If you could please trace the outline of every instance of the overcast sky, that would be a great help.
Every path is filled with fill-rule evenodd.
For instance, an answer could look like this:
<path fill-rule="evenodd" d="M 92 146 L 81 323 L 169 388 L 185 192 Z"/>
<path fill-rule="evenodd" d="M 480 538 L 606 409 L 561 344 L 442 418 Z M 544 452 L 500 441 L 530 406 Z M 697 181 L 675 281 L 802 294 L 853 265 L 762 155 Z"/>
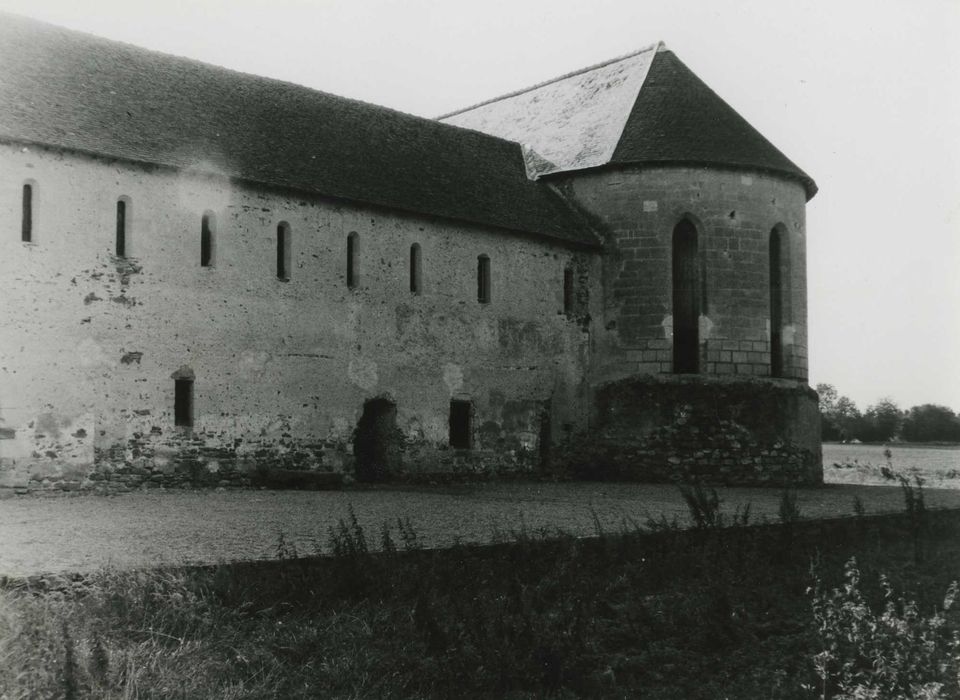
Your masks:
<path fill-rule="evenodd" d="M 770 0 L 527 0 L 168 0 L 160 3 L 131 0 L 0 0 L 0 8 L 111 38 L 252 73 L 272 77 L 430 117 L 626 53 L 661 40 L 724 99 L 819 183 L 820 192 L 808 205 L 808 259 L 811 384 L 830 382 L 864 408 L 886 395 L 905 407 L 930 401 L 960 410 L 960 0 L 791 0 L 783 3 Z"/>

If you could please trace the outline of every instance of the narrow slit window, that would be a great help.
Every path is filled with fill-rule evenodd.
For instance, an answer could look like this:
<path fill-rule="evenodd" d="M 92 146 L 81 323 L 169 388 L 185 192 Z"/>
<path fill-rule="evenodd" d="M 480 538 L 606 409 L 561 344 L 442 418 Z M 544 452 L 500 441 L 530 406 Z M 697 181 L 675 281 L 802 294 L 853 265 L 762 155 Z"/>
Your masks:
<path fill-rule="evenodd" d="M 347 244 L 347 268 L 346 272 L 348 288 L 355 289 L 359 283 L 359 257 L 360 253 L 359 246 L 359 237 L 356 232 L 352 232 L 348 235 Z"/>
<path fill-rule="evenodd" d="M 775 228 L 770 232 L 769 245 L 770 323 L 770 373 L 772 377 L 782 377 L 784 372 L 783 361 L 783 340 L 782 336 L 783 316 L 783 271 L 782 236 L 779 229 Z"/>
<path fill-rule="evenodd" d="M 126 257 L 127 243 L 127 204 L 123 199 L 117 201 L 116 208 L 116 229 L 115 252 L 116 256 L 120 258 Z"/>
<path fill-rule="evenodd" d="M 200 261 L 201 267 L 212 267 L 214 264 L 215 242 L 215 224 L 213 215 L 209 213 L 205 213 L 202 218 L 201 225 L 201 241 Z"/>
<path fill-rule="evenodd" d="M 470 449 L 472 445 L 472 433 L 471 422 L 472 406 L 471 402 L 463 400 L 451 400 L 450 404 L 449 427 L 449 445 L 456 449 Z"/>
<path fill-rule="evenodd" d="M 490 303 L 491 299 L 491 275 L 490 260 L 487 255 L 480 255 L 478 258 L 477 281 L 477 294 L 478 302 L 484 304 Z"/>
<path fill-rule="evenodd" d="M 175 379 L 175 426 L 193 427 L 193 414 L 194 410 L 193 403 L 193 380 L 189 379 Z"/>
<path fill-rule="evenodd" d="M 276 233 L 276 275 L 279 280 L 290 280 L 291 258 L 291 233 L 289 225 L 284 222 L 278 225 Z"/>
<path fill-rule="evenodd" d="M 418 243 L 414 243 L 410 249 L 410 292 L 416 295 L 422 294 L 422 265 L 421 248 Z"/>
<path fill-rule="evenodd" d="M 574 301 L 575 297 L 574 292 L 574 272 L 570 267 L 564 268 L 563 279 L 563 306 L 564 314 L 568 316 L 573 315 Z"/>
<path fill-rule="evenodd" d="M 698 235 L 695 226 L 688 219 L 683 219 L 674 227 L 672 245 L 672 288 L 673 324 L 673 369 L 675 373 L 697 373 L 699 369 L 699 317 L 701 312 L 700 269 L 698 250 Z"/>
<path fill-rule="evenodd" d="M 22 190 L 22 219 L 21 240 L 24 242 L 31 242 L 33 235 L 33 186 L 30 184 L 24 184 Z"/>

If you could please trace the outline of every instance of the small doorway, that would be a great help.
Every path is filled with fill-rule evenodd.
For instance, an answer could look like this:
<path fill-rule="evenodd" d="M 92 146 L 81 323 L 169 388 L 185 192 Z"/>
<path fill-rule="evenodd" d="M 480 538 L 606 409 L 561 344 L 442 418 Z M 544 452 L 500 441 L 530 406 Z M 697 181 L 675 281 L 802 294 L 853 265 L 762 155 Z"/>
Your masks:
<path fill-rule="evenodd" d="M 384 481 L 401 467 L 402 437 L 396 423 L 396 404 L 382 397 L 365 401 L 363 413 L 357 426 L 354 439 L 354 453 L 356 460 L 356 476 L 359 481 L 371 482 Z"/>

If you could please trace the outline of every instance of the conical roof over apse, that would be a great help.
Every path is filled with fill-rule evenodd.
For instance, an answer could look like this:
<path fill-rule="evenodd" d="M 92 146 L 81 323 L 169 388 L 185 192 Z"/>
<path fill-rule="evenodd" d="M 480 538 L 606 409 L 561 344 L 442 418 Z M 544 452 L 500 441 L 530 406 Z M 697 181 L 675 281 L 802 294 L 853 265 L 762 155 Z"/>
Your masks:
<path fill-rule="evenodd" d="M 817 192 L 815 182 L 738 114 L 660 42 L 629 55 L 585 69 L 440 117 L 440 121 L 520 142 L 532 153 L 527 159 L 528 173 L 535 177 L 612 165 L 639 164 L 681 164 L 732 167 L 775 173 L 801 182 L 810 198 Z"/>

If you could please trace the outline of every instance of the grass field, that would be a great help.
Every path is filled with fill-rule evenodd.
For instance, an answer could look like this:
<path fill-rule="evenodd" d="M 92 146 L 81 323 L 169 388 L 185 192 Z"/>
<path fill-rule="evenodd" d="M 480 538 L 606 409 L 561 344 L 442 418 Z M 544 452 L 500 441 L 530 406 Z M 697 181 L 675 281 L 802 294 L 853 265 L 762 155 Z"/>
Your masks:
<path fill-rule="evenodd" d="M 919 476 L 924 479 L 927 486 L 939 488 L 960 488 L 960 446 L 928 446 L 845 444 L 828 443 L 823 445 L 824 480 L 828 483 L 888 484 L 893 483 L 884 477 L 881 468 L 885 466 L 899 473 Z M 890 450 L 889 459 L 885 454 L 885 450 Z"/>
<path fill-rule="evenodd" d="M 960 575 L 960 512 L 927 512 L 915 489 L 902 516 L 803 522 L 789 493 L 783 495 L 778 524 L 753 526 L 749 511 L 725 512 L 710 490 L 686 494 L 696 529 L 683 531 L 664 519 L 617 533 L 599 531 L 588 540 L 518 531 L 504 544 L 425 551 L 407 523 L 367 533 L 348 517 L 328 534 L 334 557 L 305 558 L 281 537 L 276 544 L 279 561 L 202 568 L 102 573 L 72 582 L 9 582 L 0 589 L 0 696 L 7 698 L 576 698 L 710 698 L 959 697 L 956 609 L 940 613 L 951 582 Z M 371 553 L 374 537 L 386 552 Z"/>

